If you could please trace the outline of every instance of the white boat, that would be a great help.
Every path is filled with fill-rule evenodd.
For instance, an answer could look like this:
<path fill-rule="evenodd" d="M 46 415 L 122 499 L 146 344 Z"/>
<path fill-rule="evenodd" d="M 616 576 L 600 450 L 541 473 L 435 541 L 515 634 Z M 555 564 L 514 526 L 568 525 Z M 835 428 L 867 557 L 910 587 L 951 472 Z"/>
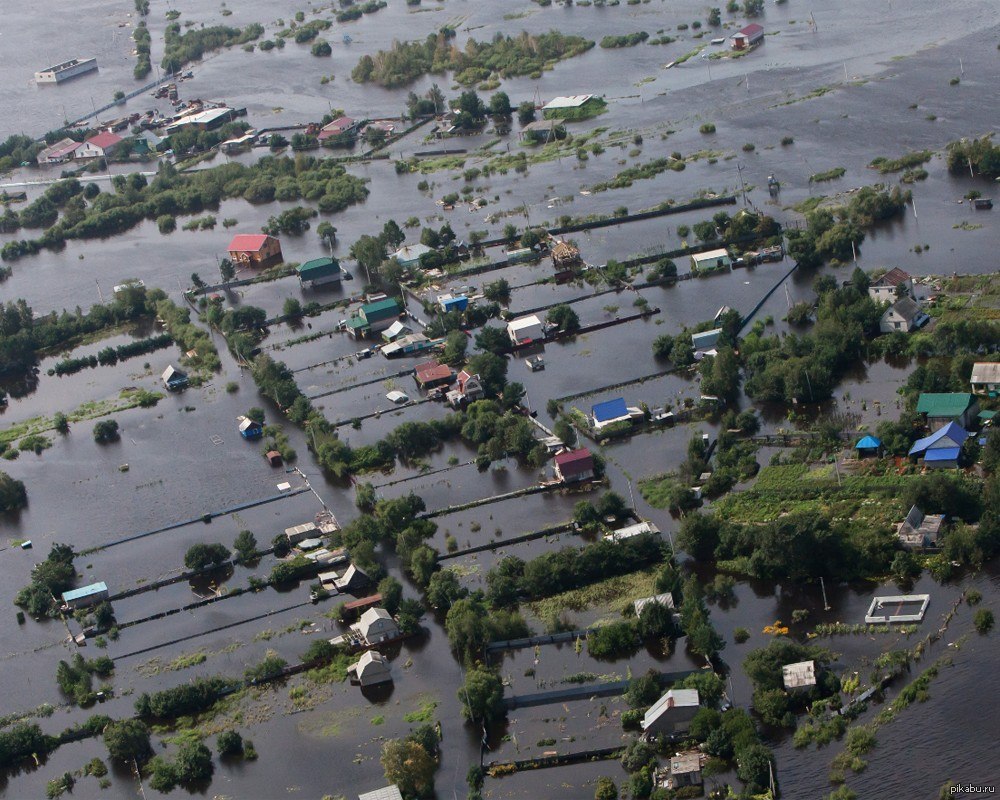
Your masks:
<path fill-rule="evenodd" d="M 720 38 L 715 38 L 710 41 L 710 45 L 721 45 L 725 43 L 725 37 L 718 37 Z"/>

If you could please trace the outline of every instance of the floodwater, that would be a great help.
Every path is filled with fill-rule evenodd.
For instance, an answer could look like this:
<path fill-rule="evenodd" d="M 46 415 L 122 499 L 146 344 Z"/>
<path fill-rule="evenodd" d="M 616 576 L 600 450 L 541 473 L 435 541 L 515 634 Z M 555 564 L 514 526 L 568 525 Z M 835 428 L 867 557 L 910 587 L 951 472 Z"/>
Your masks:
<path fill-rule="evenodd" d="M 247 106 L 249 122 L 258 128 L 306 123 L 337 107 L 354 117 L 399 115 L 407 92 L 353 84 L 348 75 L 361 54 L 453 24 L 460 39 L 553 28 L 594 38 L 643 30 L 677 36 L 674 44 L 589 52 L 544 74 L 502 83 L 513 101 L 592 92 L 607 97 L 609 113 L 569 128 L 575 134 L 606 128 L 603 153 L 576 154 L 470 182 L 487 207 L 443 212 L 435 199 L 464 185 L 456 174 L 398 175 L 387 160 L 348 167 L 369 180 L 369 200 L 328 218 L 338 227 L 337 255 L 391 218 L 499 235 L 507 222 L 523 225 L 689 200 L 700 192 L 737 193 L 745 185 L 749 202 L 789 225 L 799 218 L 792 205 L 897 177 L 868 170 L 868 161 L 987 132 L 995 125 L 997 21 L 990 0 L 882 4 L 845 0 L 836 9 L 767 5 L 767 45 L 745 59 L 691 60 L 668 71 L 661 67 L 709 40 L 675 28 L 705 15 L 695 0 L 612 7 L 540 7 L 524 0 L 498 4 L 480 1 L 425 3 L 416 10 L 400 3 L 327 32 L 334 56 L 317 61 L 300 44 L 267 53 L 236 50 L 210 55 L 180 87 L 181 95 Z M 119 412 L 122 439 L 104 447 L 92 442 L 89 423 L 78 423 L 41 455 L 23 454 L 3 468 L 28 486 L 30 505 L 0 525 L 3 541 L 32 538 L 35 549 L 2 548 L 5 609 L 54 541 L 82 550 L 231 506 L 274 497 L 282 480 L 301 486 L 301 477 L 268 467 L 257 444 L 239 439 L 234 418 L 254 405 L 279 414 L 224 352 L 224 371 L 209 386 L 166 397 L 153 409 Z M 413 727 L 403 717 L 433 702 L 446 739 L 436 785 L 439 799 L 464 794 L 466 769 L 479 758 L 479 733 L 461 724 L 455 688 L 463 681 L 439 620 L 426 617 L 426 635 L 390 653 L 395 684 L 388 696 L 362 697 L 355 686 L 305 686 L 314 700 L 298 706 L 289 692 L 304 680 L 254 693 L 238 726 L 260 751 L 259 762 L 217 766 L 212 794 L 250 797 L 352 795 L 381 786 L 380 743 Z M 7 114 L 0 121 L 0 138 L 21 131 L 37 135 L 109 101 L 115 89 L 131 90 L 133 7 L 127 0 L 84 0 L 70 16 L 53 0 L 4 10 L 0 78 Z M 271 649 L 293 662 L 315 637 L 340 630 L 325 614 L 339 601 L 310 606 L 306 583 L 287 590 L 250 593 L 124 629 L 107 651 L 117 662 L 114 698 L 95 710 L 124 717 L 137 694 L 183 683 L 195 675 L 238 675 Z M 603 392 L 600 387 L 657 373 L 651 339 L 713 318 L 722 304 L 747 313 L 790 266 L 787 261 L 640 292 L 661 313 L 545 347 L 546 370 L 534 373 L 512 358 L 508 377 L 523 383 L 543 423 L 547 399 L 584 392 L 578 408 L 615 396 L 656 404 L 698 394 L 697 380 L 674 375 Z M 867 770 L 847 782 L 861 796 L 934 797 L 943 782 L 995 779 L 997 759 L 977 722 L 996 717 L 988 637 L 949 648 L 971 625 L 964 607 L 932 655 L 953 650 L 954 661 L 931 686 L 931 702 L 915 705 L 881 733 Z M 257 206 L 229 199 L 213 214 L 239 220 L 237 228 L 161 235 L 151 221 L 113 239 L 79 242 L 15 262 L 0 298 L 24 297 L 38 311 L 89 306 L 124 278 L 137 277 L 178 297 L 194 272 L 211 281 L 232 232 L 254 231 L 293 202 Z M 981 180 L 949 175 L 941 157 L 933 158 L 904 218 L 869 232 L 857 255 L 864 269 L 896 264 L 917 275 L 995 271 L 998 240 L 993 215 L 958 202 L 969 189 L 990 190 Z M 404 420 L 441 418 L 446 410 L 434 402 L 388 411 L 388 380 L 419 398 L 412 380 L 388 378 L 415 360 L 353 359 L 358 343 L 335 335 L 276 349 L 309 395 L 374 381 L 315 401 L 331 421 L 387 410 L 340 435 L 355 445 L 370 443 Z M 106 580 L 115 592 L 172 574 L 194 541 L 231 541 L 245 527 L 262 543 L 321 508 L 315 494 L 306 493 L 99 551 L 76 560 L 81 580 Z M 741 584 L 733 604 L 713 607 L 713 620 L 726 639 L 734 703 L 748 706 L 751 690 L 739 666 L 748 651 L 764 643 L 761 627 L 805 607 L 815 621 L 859 621 L 877 586 L 827 586 L 828 612 L 818 588 Z M 398 465 L 391 474 L 366 476 L 385 498 L 416 492 L 433 511 L 530 486 L 539 474 L 512 462 L 481 473 L 468 446 L 450 442 L 418 464 Z M 127 386 L 157 389 L 159 372 L 179 354 L 171 348 L 62 378 L 46 375 L 56 358 L 42 361 L 36 383 L 13 388 L 3 425 L 115 397 Z M 0 716 L 61 700 L 54 678 L 57 659 L 69 657 L 65 629 L 53 622 L 16 625 L 9 611 L 0 638 L 4 675 L 25 675 L 0 698 Z M 578 495 L 548 492 L 439 516 L 434 545 L 445 550 L 449 533 L 462 548 L 567 521 Z M 535 284 L 551 273 L 545 262 L 442 282 L 442 288 L 510 280 L 513 313 L 571 299 L 584 325 L 632 313 L 634 292 L 599 295 L 589 286 Z M 641 435 L 603 447 L 611 488 L 627 496 L 637 479 L 676 467 L 692 434 L 715 427 L 701 422 Z M 677 231 L 712 215 L 704 210 L 573 235 L 590 263 L 672 250 L 691 240 Z M 508 727 L 532 750 L 550 735 L 547 720 L 565 716 L 559 736 L 593 737 L 593 747 L 620 739 L 620 724 L 603 724 L 598 701 L 519 710 Z M 591 797 L 597 775 L 625 776 L 617 762 L 606 762 L 518 774 L 486 784 L 488 797 Z M 913 366 L 878 362 L 845 378 L 832 407 L 869 426 L 894 413 L 895 389 Z M 774 743 L 784 797 L 818 797 L 828 792 L 828 764 L 839 748 L 797 751 L 787 738 Z M 45 782 L 105 752 L 99 741 L 64 745 L 40 766 L 5 778 L 4 796 L 41 797 Z M 278 313 L 287 297 L 331 303 L 362 291 L 358 275 L 336 288 L 311 293 L 292 279 L 242 288 L 224 299 Z M 300 7 L 246 0 L 229 17 L 192 0 L 179 0 L 180 23 L 264 24 L 271 37 Z M 300 431 L 286 425 L 301 470 L 343 524 L 356 515 L 353 487 L 321 477 Z M 579 540 L 564 534 L 448 561 L 473 588 L 502 555 L 534 556 Z M 115 603 L 120 622 L 182 607 L 207 588 L 182 582 Z M 921 636 L 934 629 L 961 589 L 974 584 L 994 604 L 1000 580 L 996 571 L 940 586 L 925 578 L 915 588 L 933 595 Z M 691 158 L 686 168 L 601 193 L 592 188 L 623 170 L 676 151 Z M 59 86 L 35 86 L 30 75 L 52 62 L 96 55 L 101 70 Z M 795 275 L 758 312 L 781 332 L 788 304 L 811 299 L 812 275 Z M 881 635 L 830 640 L 844 670 L 854 670 L 892 643 Z M 494 155 L 519 148 L 515 135 L 476 153 L 496 138 L 488 132 L 453 144 L 469 150 L 466 167 L 481 167 Z M 344 312 L 336 308 L 296 329 L 276 325 L 265 347 L 333 328 Z M 559 681 L 585 659 L 566 647 L 544 649 L 539 675 Z M 286 260 L 301 262 L 324 253 L 311 231 L 281 238 Z M 660 662 L 644 651 L 630 661 L 584 666 L 589 672 L 618 674 Z M 231 591 L 277 563 L 269 556 L 253 567 L 239 567 L 220 584 Z M 61 707 L 41 725 L 52 734 L 94 712 Z M 634 494 L 637 512 L 670 534 L 678 523 Z M 131 775 L 117 770 L 102 796 L 133 797 L 137 787 Z M 423 128 L 392 146 L 393 158 L 430 148 Z M 15 171 L 0 182 L 14 184 L 58 177 L 59 169 Z M 153 62 L 162 57 L 163 8 L 152 5 Z M 101 120 L 154 106 L 148 93 L 100 116 Z M 72 352 L 77 357 L 149 332 L 128 332 Z M 526 682 L 525 650 L 510 663 L 515 688 Z M 841 166 L 846 175 L 828 183 L 809 183 L 809 175 Z M 207 658 L 185 669 L 167 669 L 178 657 L 199 651 Z M 98 796 L 96 780 L 86 777 L 73 789 L 76 797 Z M 416 81 L 418 94 L 437 81 L 452 96 L 450 75 Z M 418 594 L 391 557 L 386 564 L 414 598 Z M 771 172 L 783 183 L 776 200 L 764 188 Z M 737 626 L 753 633 L 743 646 L 731 641 Z M 516 755 L 509 742 L 486 760 Z M 853 265 L 829 271 L 845 279 Z M 767 416 L 767 430 L 787 422 Z M 709 120 L 718 133 L 697 132 Z"/>

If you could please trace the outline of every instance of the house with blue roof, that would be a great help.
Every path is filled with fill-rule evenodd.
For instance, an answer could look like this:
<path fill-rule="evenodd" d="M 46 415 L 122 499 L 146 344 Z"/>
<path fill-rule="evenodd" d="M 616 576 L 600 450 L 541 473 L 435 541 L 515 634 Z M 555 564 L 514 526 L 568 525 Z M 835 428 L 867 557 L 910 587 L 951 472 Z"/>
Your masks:
<path fill-rule="evenodd" d="M 918 440 L 910 449 L 909 456 L 923 459 L 926 468 L 957 468 L 962 445 L 969 436 L 968 432 L 957 423 L 953 421 L 928 436 Z"/>
<path fill-rule="evenodd" d="M 618 398 L 596 404 L 591 408 L 591 420 L 593 429 L 595 433 L 621 422 L 631 421 L 631 415 L 624 398 Z"/>

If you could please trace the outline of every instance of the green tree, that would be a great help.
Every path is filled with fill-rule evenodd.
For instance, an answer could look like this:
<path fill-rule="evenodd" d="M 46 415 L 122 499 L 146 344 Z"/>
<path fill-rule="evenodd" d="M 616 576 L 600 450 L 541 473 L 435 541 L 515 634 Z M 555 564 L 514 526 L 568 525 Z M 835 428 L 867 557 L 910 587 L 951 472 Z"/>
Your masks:
<path fill-rule="evenodd" d="M 509 117 L 512 112 L 512 107 L 508 96 L 503 90 L 495 93 L 490 97 L 489 106 L 489 110 L 491 115 L 499 117 Z"/>
<path fill-rule="evenodd" d="M 594 800 L 618 800 L 619 796 L 617 786 L 611 778 L 605 776 L 601 776 L 596 780 L 595 789 Z"/>
<path fill-rule="evenodd" d="M 27 493 L 24 484 L 19 480 L 12 478 L 8 473 L 0 471 L 0 511 L 8 513 L 21 509 L 27 504 Z"/>
<path fill-rule="evenodd" d="M 220 543 L 197 543 L 189 548 L 184 557 L 184 565 L 191 570 L 198 570 L 220 565 L 229 559 L 231 554 L 228 548 Z"/>
<path fill-rule="evenodd" d="M 567 447 L 573 447 L 577 441 L 577 434 L 575 429 L 570 422 L 563 417 L 561 417 L 555 421 L 553 432 Z"/>
<path fill-rule="evenodd" d="M 737 777 L 750 787 L 765 788 L 769 783 L 769 779 L 771 759 L 771 754 L 767 747 L 760 744 L 751 744 L 736 751 L 737 771 Z"/>
<path fill-rule="evenodd" d="M 446 616 L 445 629 L 452 647 L 462 662 L 469 666 L 481 659 L 483 649 L 488 639 L 488 631 L 485 617 L 486 611 L 481 602 L 470 598 L 455 601 Z"/>
<path fill-rule="evenodd" d="M 120 438 L 118 422 L 113 420 L 101 420 L 94 425 L 93 432 L 94 441 L 98 443 L 105 443 L 115 441 Z"/>
<path fill-rule="evenodd" d="M 419 744 L 410 740 L 391 739 L 385 742 L 382 749 L 381 761 L 387 783 L 397 785 L 404 797 L 423 798 L 432 796 L 436 763 L 431 755 Z"/>
<path fill-rule="evenodd" d="M 447 613 L 455 602 L 468 595 L 468 590 L 462 586 L 455 572 L 449 569 L 444 569 L 433 573 L 427 587 L 426 592 L 427 602 L 435 609 L 443 613 Z"/>
<path fill-rule="evenodd" d="M 381 604 L 389 614 L 394 615 L 397 613 L 402 596 L 403 588 L 399 581 L 391 576 L 387 576 L 379 582 L 377 590 L 382 597 Z"/>
<path fill-rule="evenodd" d="M 242 736 L 236 731 L 227 730 L 219 734 L 217 738 L 216 745 L 217 751 L 220 757 L 233 757 L 242 756 L 244 751 L 244 745 Z"/>
<path fill-rule="evenodd" d="M 504 716 L 503 693 L 502 681 L 494 671 L 482 666 L 476 666 L 466 672 L 464 686 L 457 692 L 461 703 L 463 717 L 470 721 L 489 723 Z"/>
<path fill-rule="evenodd" d="M 475 344 L 477 348 L 483 351 L 501 355 L 507 351 L 510 347 L 510 339 L 505 330 L 497 326 L 486 325 L 475 335 Z"/>
<path fill-rule="evenodd" d="M 526 125 L 532 122 L 536 119 L 536 111 L 534 103 L 530 101 L 522 101 L 518 107 L 518 120 L 522 126 Z"/>
<path fill-rule="evenodd" d="M 185 741 L 180 746 L 175 762 L 180 782 L 190 783 L 208 780 L 213 775 L 214 767 L 210 750 L 201 741 Z"/>
<path fill-rule="evenodd" d="M 141 763 L 145 761 L 152 753 L 149 730 L 145 724 L 132 718 L 119 721 L 113 721 L 105 727 L 103 734 L 104 741 L 110 756 L 121 763 L 129 764 L 134 760 Z"/>
<path fill-rule="evenodd" d="M 252 531 L 243 529 L 239 532 L 234 540 L 233 547 L 236 553 L 236 559 L 239 563 L 244 564 L 252 561 L 256 558 L 257 554 L 258 543 L 255 536 Z"/>
<path fill-rule="evenodd" d="M 546 320 L 557 327 L 561 331 L 567 333 L 573 333 L 580 328 L 578 315 L 568 304 L 561 304 L 554 307 L 547 312 Z"/>

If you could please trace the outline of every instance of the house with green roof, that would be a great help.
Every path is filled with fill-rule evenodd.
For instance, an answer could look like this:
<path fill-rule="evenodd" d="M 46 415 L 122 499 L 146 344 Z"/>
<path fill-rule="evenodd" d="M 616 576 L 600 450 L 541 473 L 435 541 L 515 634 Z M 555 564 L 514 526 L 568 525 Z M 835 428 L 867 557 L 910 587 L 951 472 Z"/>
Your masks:
<path fill-rule="evenodd" d="M 393 298 L 386 298 L 373 302 L 364 304 L 357 313 L 347 320 L 347 333 L 355 339 L 364 338 L 388 328 L 397 320 L 402 312 L 400 304 Z"/>
<path fill-rule="evenodd" d="M 341 281 L 342 273 L 338 260 L 327 257 L 322 257 L 305 262 L 296 268 L 301 286 L 310 288 Z"/>
<path fill-rule="evenodd" d="M 929 429 L 935 431 L 954 421 L 966 429 L 972 428 L 979 411 L 978 401 L 972 393 L 923 393 L 918 397 L 917 412 L 925 416 Z"/>

